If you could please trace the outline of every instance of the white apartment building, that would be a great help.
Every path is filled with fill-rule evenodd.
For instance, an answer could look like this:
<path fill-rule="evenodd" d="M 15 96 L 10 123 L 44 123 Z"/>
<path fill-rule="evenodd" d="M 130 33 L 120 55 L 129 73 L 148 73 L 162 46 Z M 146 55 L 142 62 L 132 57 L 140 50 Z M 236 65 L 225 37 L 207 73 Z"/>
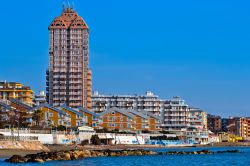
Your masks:
<path fill-rule="evenodd" d="M 110 108 L 117 108 L 126 110 L 129 109 L 139 111 L 146 111 L 154 114 L 155 115 L 159 116 L 161 115 L 161 111 L 163 104 L 163 100 L 159 99 L 159 97 L 155 95 L 151 92 L 150 91 L 146 92 L 146 95 L 136 96 L 138 95 L 103 95 L 99 94 L 97 91 L 93 93 L 92 98 L 92 111 L 98 113 L 100 113 Z"/>
<path fill-rule="evenodd" d="M 165 131 L 176 132 L 181 133 L 186 131 L 188 126 L 188 120 L 189 108 L 185 101 L 179 97 L 174 97 L 173 99 L 165 101 L 164 104 L 164 109 L 162 115 L 163 118 L 162 127 Z"/>
<path fill-rule="evenodd" d="M 34 104 L 37 106 L 43 104 L 47 103 L 46 102 L 46 95 L 44 91 L 40 91 L 39 94 L 36 94 L 34 100 Z"/>

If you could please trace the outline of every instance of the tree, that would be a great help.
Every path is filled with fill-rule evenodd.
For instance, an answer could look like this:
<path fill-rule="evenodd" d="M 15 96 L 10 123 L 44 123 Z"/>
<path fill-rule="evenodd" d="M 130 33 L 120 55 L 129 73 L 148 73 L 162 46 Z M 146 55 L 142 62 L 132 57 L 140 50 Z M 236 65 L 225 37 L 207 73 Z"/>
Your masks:
<path fill-rule="evenodd" d="M 40 123 L 42 119 L 42 111 L 40 110 L 36 110 L 33 112 L 32 119 L 35 123 L 36 128 L 37 127 L 40 127 Z"/>
<path fill-rule="evenodd" d="M 91 144 L 96 145 L 101 145 L 101 141 L 99 137 L 97 136 L 99 135 L 92 135 L 91 140 Z"/>
<path fill-rule="evenodd" d="M 62 125 L 59 125 L 57 128 L 58 131 L 65 131 L 66 129 L 66 127 Z"/>

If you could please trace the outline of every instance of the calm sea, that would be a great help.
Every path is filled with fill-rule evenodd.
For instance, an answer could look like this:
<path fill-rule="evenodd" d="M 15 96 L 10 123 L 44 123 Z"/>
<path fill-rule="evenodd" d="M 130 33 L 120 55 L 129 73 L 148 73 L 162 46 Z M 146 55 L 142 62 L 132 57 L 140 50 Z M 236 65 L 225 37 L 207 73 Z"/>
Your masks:
<path fill-rule="evenodd" d="M 90 158 L 81 160 L 71 161 L 53 161 L 40 164 L 35 163 L 29 164 L 13 164 L 5 163 L 2 158 L 0 161 L 0 166 L 4 165 L 5 166 L 177 166 L 175 165 L 194 166 L 198 165 L 205 166 L 227 166 L 246 165 L 244 166 L 250 165 L 250 148 L 229 147 L 231 148 L 202 148 L 168 149 L 161 149 L 155 151 L 174 151 L 172 150 L 181 151 L 193 151 L 197 150 L 206 149 L 213 151 L 235 149 L 242 151 L 239 153 L 235 153 L 207 155 L 177 155 L 147 156 L 143 156 L 113 157 L 108 157 Z"/>

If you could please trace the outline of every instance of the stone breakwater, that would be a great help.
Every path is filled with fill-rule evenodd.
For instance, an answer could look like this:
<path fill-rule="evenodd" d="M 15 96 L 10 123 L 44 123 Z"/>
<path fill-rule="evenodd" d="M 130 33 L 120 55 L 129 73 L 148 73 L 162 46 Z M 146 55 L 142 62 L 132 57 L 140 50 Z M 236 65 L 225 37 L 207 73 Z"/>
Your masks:
<path fill-rule="evenodd" d="M 43 162 L 55 160 L 59 161 L 62 160 L 62 161 L 73 160 L 82 159 L 92 157 L 106 157 L 111 156 L 109 157 L 116 156 L 134 156 L 155 155 L 184 155 L 205 154 L 226 153 L 239 153 L 239 151 L 237 150 L 230 150 L 213 152 L 208 150 L 194 151 L 193 152 L 185 151 L 160 152 L 156 152 L 147 150 L 143 150 L 139 149 L 141 150 L 73 150 L 67 151 L 49 152 L 45 152 L 34 154 L 30 154 L 23 157 L 18 155 L 15 155 L 10 158 L 5 161 L 7 162 L 14 163 L 18 163 L 39 162 Z"/>
<path fill-rule="evenodd" d="M 6 160 L 8 162 L 15 163 L 19 163 L 38 162 L 43 162 L 55 160 L 61 161 L 59 160 L 74 160 L 92 157 L 99 157 L 118 156 L 137 156 L 150 155 L 154 155 L 158 154 L 157 152 L 142 150 L 113 150 L 115 151 L 107 150 L 70 150 L 72 151 L 67 151 L 49 152 L 45 152 L 34 154 L 27 155 L 23 157 L 22 156 L 16 155 L 12 156 L 11 158 Z"/>
<path fill-rule="evenodd" d="M 168 155 L 200 155 L 205 154 L 209 155 L 209 154 L 224 153 L 238 153 L 241 151 L 237 150 L 231 150 L 219 151 L 215 152 L 207 150 L 202 150 L 198 151 L 171 151 L 163 153 L 164 152 L 160 152 L 157 154 L 161 155 L 165 155 L 163 154 Z"/>

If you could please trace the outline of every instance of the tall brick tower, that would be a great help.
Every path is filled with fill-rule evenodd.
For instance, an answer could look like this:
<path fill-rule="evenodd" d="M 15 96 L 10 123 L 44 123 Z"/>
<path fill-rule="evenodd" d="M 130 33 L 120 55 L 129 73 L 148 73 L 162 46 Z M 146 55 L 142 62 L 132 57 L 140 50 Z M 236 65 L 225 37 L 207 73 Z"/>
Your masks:
<path fill-rule="evenodd" d="M 89 68 L 89 29 L 83 18 L 76 13 L 72 7 L 64 7 L 61 16 L 55 18 L 49 27 L 49 64 L 48 69 L 46 73 L 47 87 L 47 102 L 52 105 L 57 107 L 66 104 L 67 106 L 75 108 L 80 107 L 91 109 L 91 96 L 92 76 L 91 71 Z"/>

